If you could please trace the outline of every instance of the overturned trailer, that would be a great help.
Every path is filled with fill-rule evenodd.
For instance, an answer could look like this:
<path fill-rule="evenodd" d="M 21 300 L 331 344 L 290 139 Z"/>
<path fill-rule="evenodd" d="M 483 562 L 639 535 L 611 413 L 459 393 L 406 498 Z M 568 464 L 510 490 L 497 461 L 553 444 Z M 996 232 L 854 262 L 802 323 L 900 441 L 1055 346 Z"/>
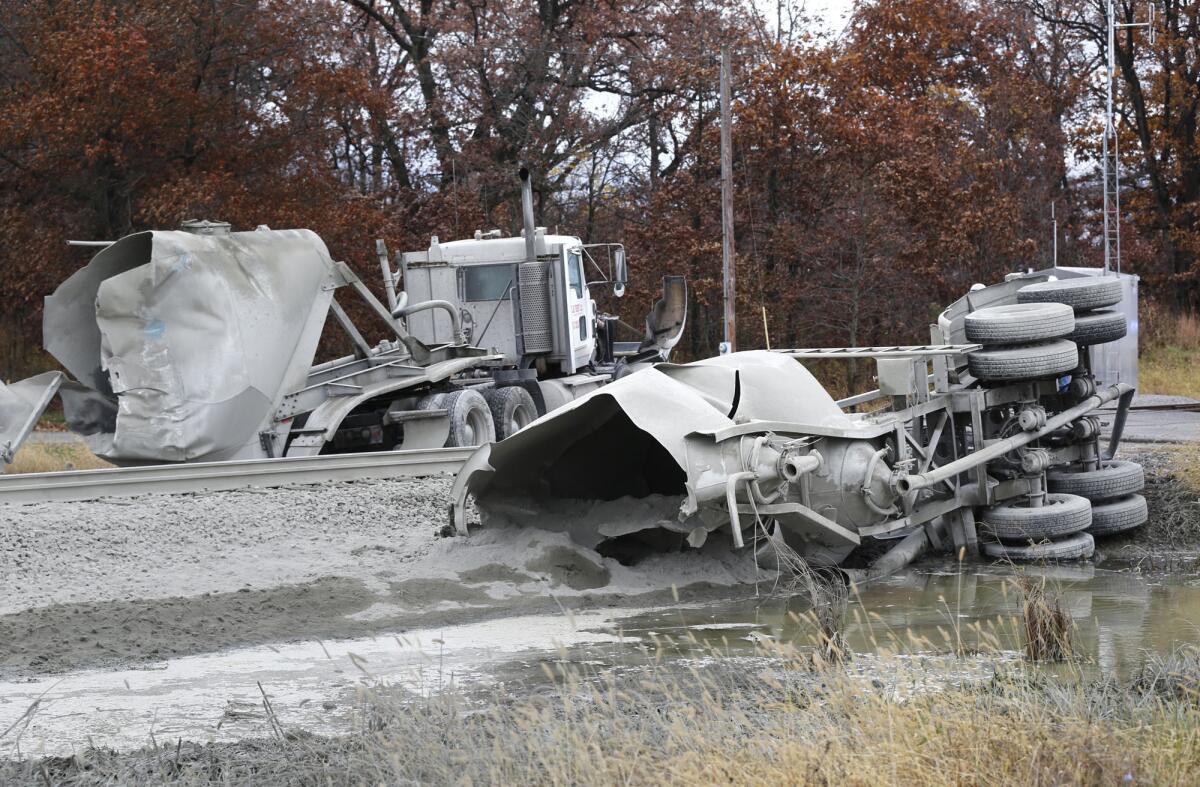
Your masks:
<path fill-rule="evenodd" d="M 682 365 L 664 363 L 584 397 L 502 441 L 477 450 L 456 480 L 451 517 L 460 534 L 467 535 L 467 503 L 472 498 L 485 521 L 564 530 L 583 543 L 622 560 L 634 560 L 652 550 L 698 547 L 720 530 L 736 549 L 752 544 L 768 560 L 784 545 L 816 565 L 836 565 L 872 542 L 890 548 L 871 565 L 876 573 L 894 570 L 930 548 L 1011 559 L 1065 559 L 1090 557 L 1096 536 L 1127 530 L 1147 520 L 1141 467 L 1114 458 L 1134 388 L 1128 381 L 1096 379 L 1093 349 L 1126 339 L 1130 321 L 1120 309 L 1128 281 L 1055 269 L 975 290 L 946 310 L 933 330 L 935 343 L 926 346 L 804 349 L 743 352 Z M 837 403 L 798 361 L 811 358 L 874 358 L 880 389 Z M 1111 440 L 1102 445 L 1098 408 L 1116 404 Z M 888 407 L 861 415 L 851 411 L 875 399 Z"/>
<path fill-rule="evenodd" d="M 504 438 L 536 418 L 629 372 L 667 359 L 685 324 L 687 295 L 683 277 L 664 277 L 664 295 L 649 313 L 641 341 L 616 341 L 617 317 L 599 312 L 593 296 L 597 285 L 609 285 L 619 297 L 626 287 L 625 253 L 620 243 L 591 244 L 535 226 L 528 171 L 520 171 L 524 227 L 520 236 L 506 237 L 496 230 L 445 243 L 434 236 L 427 250 L 391 255 L 380 240 L 376 244 L 385 301 L 378 299 L 348 266 L 332 259 L 323 241 L 309 230 L 232 231 L 225 222 L 189 221 L 180 230 L 140 232 L 106 245 L 45 300 L 44 344 L 66 369 L 0 387 L 0 466 L 9 462 L 53 397 L 60 396 L 68 425 L 98 456 L 120 465 L 301 457 L 321 454 L 472 446 Z M 345 332 L 354 354 L 315 364 L 322 329 L 330 318 Z M 348 297 L 357 298 L 385 334 L 377 343 L 347 313 Z"/>

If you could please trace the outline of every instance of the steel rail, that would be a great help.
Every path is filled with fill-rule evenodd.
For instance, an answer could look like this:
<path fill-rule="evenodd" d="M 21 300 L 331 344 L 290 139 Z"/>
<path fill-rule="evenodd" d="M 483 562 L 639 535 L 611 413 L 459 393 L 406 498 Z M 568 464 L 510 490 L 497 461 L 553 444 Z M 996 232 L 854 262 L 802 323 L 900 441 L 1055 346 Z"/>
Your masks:
<path fill-rule="evenodd" d="M 1200 412 L 1200 402 L 1191 402 L 1187 403 L 1168 404 L 1148 405 L 1132 405 L 1129 409 L 1136 412 Z"/>
<path fill-rule="evenodd" d="M 302 484 L 447 474 L 456 474 L 476 448 L 423 449 L 398 451 L 146 466 L 142 467 L 0 475 L 0 504 L 32 504 L 44 502 L 72 502 L 108 497 L 132 497 L 147 494 L 167 494 L 205 492 Z"/>

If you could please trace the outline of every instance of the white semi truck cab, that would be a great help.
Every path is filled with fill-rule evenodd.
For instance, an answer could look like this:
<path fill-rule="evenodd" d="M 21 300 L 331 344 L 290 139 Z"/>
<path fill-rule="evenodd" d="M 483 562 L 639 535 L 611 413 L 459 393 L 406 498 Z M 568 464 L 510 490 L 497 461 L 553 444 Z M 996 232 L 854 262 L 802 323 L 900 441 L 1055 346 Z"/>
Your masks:
<path fill-rule="evenodd" d="M 536 369 L 539 377 L 571 375 L 588 366 L 596 358 L 596 304 L 590 295 L 587 272 L 604 273 L 594 255 L 599 250 L 606 261 L 622 261 L 613 265 L 611 280 L 618 287 L 624 283 L 623 248 L 615 243 L 586 247 L 577 236 L 547 234 L 542 226 L 533 231 L 533 259 L 529 259 L 524 237 L 499 237 L 498 231 L 477 233 L 473 239 L 442 242 L 434 235 L 427 251 L 402 253 L 400 276 L 408 304 L 445 300 L 457 306 L 466 342 L 503 356 L 505 364 L 518 368 Z M 431 309 L 407 314 L 409 332 L 429 346 L 455 341 L 453 321 L 445 309 Z"/>

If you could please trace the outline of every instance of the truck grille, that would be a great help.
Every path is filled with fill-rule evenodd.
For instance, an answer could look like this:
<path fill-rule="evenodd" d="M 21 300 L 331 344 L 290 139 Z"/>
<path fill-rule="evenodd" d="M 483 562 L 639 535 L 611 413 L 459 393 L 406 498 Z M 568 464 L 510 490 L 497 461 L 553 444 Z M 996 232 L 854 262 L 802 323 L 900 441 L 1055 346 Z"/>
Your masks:
<path fill-rule="evenodd" d="M 551 302 L 549 288 L 549 262 L 527 262 L 519 265 L 518 281 L 524 349 L 524 353 L 539 353 L 550 352 L 553 348 L 551 309 Z"/>

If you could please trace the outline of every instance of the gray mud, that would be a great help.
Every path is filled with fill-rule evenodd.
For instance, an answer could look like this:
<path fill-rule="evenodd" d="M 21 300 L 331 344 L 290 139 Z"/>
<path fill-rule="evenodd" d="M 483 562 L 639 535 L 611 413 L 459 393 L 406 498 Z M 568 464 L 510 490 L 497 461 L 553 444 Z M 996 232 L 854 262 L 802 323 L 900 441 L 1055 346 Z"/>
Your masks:
<path fill-rule="evenodd" d="M 470 584 L 444 579 L 414 579 L 392 583 L 386 591 L 376 593 L 354 579 L 330 577 L 303 584 L 216 594 L 150 600 L 70 603 L 32 609 L 0 617 L 0 679 L 23 678 L 87 668 L 118 668 L 158 662 L 166 659 L 242 647 L 299 641 L 325 641 L 368 636 L 382 632 L 399 635 L 411 629 L 463 624 L 502 615 L 550 614 L 633 601 L 652 607 L 673 602 L 671 592 L 649 592 L 632 597 L 599 593 L 591 596 L 556 599 L 548 594 L 517 596 L 499 604 L 486 593 L 487 582 Z M 728 597 L 729 589 L 695 584 L 677 593 L 682 602 Z M 573 566 L 585 558 L 568 558 L 556 548 L 553 554 L 538 562 L 570 561 Z M 601 585 L 586 578 L 580 586 L 598 589 Z M 576 584 L 576 569 L 572 568 L 566 582 Z M 440 610 L 430 599 L 454 605 Z"/>
<path fill-rule="evenodd" d="M 567 533 L 499 526 L 475 527 L 469 539 L 441 537 L 451 479 L 440 477 L 80 503 L 0 507 L 0 679 L 28 677 L 83 668 L 128 666 L 243 646 L 366 636 L 516 615 L 611 606 L 646 606 L 673 601 L 746 597 L 757 579 L 770 584 L 771 575 L 756 568 L 747 552 L 735 553 L 718 533 L 698 551 L 653 555 L 630 567 L 573 542 Z M 1129 536 L 1100 542 L 1097 565 L 1120 563 L 1167 571 L 1194 567 L 1200 535 L 1200 496 L 1173 476 L 1163 452 L 1134 445 L 1121 454 L 1146 464 L 1152 522 Z"/>
<path fill-rule="evenodd" d="M 442 537 L 451 478 L 441 477 L 30 506 L 0 506 L 0 680 L 95 667 L 121 667 L 243 646 L 302 640 L 340 639 L 505 616 L 612 605 L 664 602 L 678 591 L 683 599 L 714 598 L 755 579 L 755 566 L 744 556 L 716 543 L 690 555 L 656 555 L 633 569 L 572 542 L 566 534 L 509 527 L 476 528 L 469 539 Z"/>

